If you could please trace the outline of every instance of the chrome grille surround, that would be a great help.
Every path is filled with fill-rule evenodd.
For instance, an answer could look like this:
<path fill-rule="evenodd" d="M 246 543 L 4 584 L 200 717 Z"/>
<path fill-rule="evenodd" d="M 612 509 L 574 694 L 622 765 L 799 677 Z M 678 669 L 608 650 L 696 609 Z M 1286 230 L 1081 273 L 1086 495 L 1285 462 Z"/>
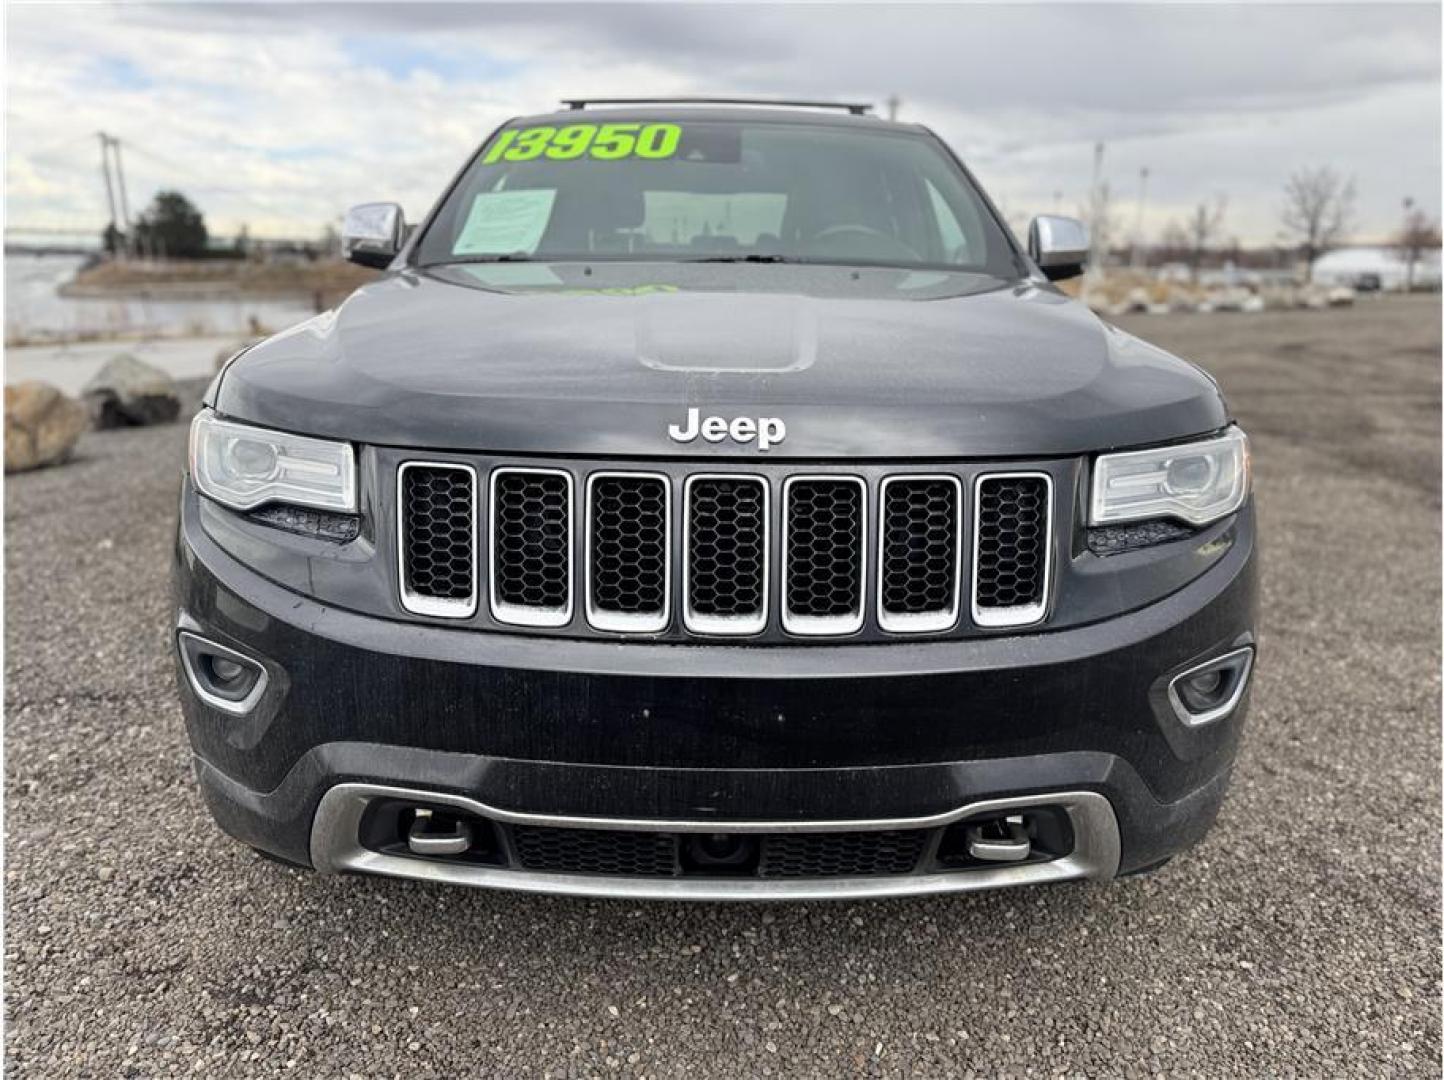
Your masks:
<path fill-rule="evenodd" d="M 475 614 L 478 608 L 480 584 L 478 548 L 480 482 L 475 468 L 465 463 L 419 460 L 410 460 L 399 465 L 396 475 L 397 565 L 400 604 L 405 610 L 417 614 L 445 618 L 467 618 Z M 408 584 L 408 543 L 413 529 L 407 515 L 406 480 L 408 472 L 419 469 L 460 472 L 468 476 L 471 490 L 469 551 L 471 589 L 468 596 L 459 598 L 427 595 L 413 590 Z"/>
<path fill-rule="evenodd" d="M 785 478 L 782 489 L 781 540 L 783 593 L 780 606 L 782 625 L 787 632 L 801 636 L 830 636 L 856 633 L 864 625 L 867 571 L 868 521 L 867 483 L 863 478 L 844 474 L 795 474 Z M 794 491 L 799 485 L 819 485 L 839 484 L 856 486 L 858 493 L 858 524 L 853 546 L 856 552 L 855 583 L 855 604 L 852 611 L 837 615 L 820 615 L 794 612 L 791 597 L 793 558 L 792 516 Z"/>
<path fill-rule="evenodd" d="M 963 485 L 958 476 L 944 473 L 891 474 L 880 481 L 877 533 L 878 555 L 878 578 L 876 599 L 878 624 L 884 631 L 901 634 L 936 633 L 949 630 L 957 625 L 961 614 L 961 593 L 963 574 Z M 950 604 L 935 611 L 912 612 L 889 611 L 885 596 L 885 575 L 889 569 L 890 558 L 888 553 L 890 508 L 888 498 L 890 487 L 909 483 L 932 484 L 939 483 L 952 486 L 954 502 L 952 514 L 953 545 L 950 552 L 952 585 Z"/>
<path fill-rule="evenodd" d="M 975 478 L 973 487 L 972 520 L 971 616 L 975 624 L 983 628 L 1018 628 L 1040 623 L 1046 617 L 1051 596 L 1052 556 L 1055 512 L 1052 475 L 1041 471 L 1017 471 L 1013 472 L 982 472 Z M 979 584 L 983 503 L 983 487 L 989 482 L 1031 478 L 1043 482 L 1043 498 L 1044 534 L 1042 540 L 1041 586 L 1037 598 L 1026 604 L 1004 607 L 981 606 L 979 600 Z"/>
<path fill-rule="evenodd" d="M 588 623 L 597 630 L 622 633 L 657 633 L 667 629 L 672 615 L 673 570 L 672 551 L 674 546 L 670 479 L 665 474 L 652 472 L 613 470 L 591 472 L 586 480 L 584 558 L 585 611 Z M 660 610 L 645 612 L 606 609 L 597 604 L 594 585 L 595 559 L 594 545 L 597 526 L 595 515 L 597 482 L 607 480 L 631 480 L 654 481 L 660 484 L 663 492 L 662 555 L 663 596 Z"/>
<path fill-rule="evenodd" d="M 878 643 L 910 638 L 975 637 L 1042 625 L 1058 617 L 1056 594 L 1073 570 L 1054 551 L 1060 533 L 1078 527 L 1077 506 L 1057 506 L 1058 492 L 1075 490 L 1086 466 L 1076 459 L 1030 461 L 1012 466 L 960 461 L 913 467 L 901 462 L 783 462 L 706 468 L 711 463 L 676 458 L 643 462 L 584 458 L 557 462 L 454 452 L 414 457 L 382 447 L 378 465 L 386 479 L 379 502 L 395 529 L 381 539 L 392 574 L 386 611 L 474 629 L 583 638 L 643 638 L 675 643 L 746 640 L 768 645 Z M 852 483 L 863 497 L 865 548 L 854 571 L 863 587 L 861 607 L 810 625 L 808 612 L 837 612 L 854 594 L 842 585 L 844 560 L 856 557 L 836 536 L 851 535 L 857 500 L 797 487 L 811 481 Z M 419 525 L 448 524 L 454 533 L 425 538 L 421 553 L 437 552 L 440 578 L 408 577 L 408 534 Z M 455 470 L 456 480 L 418 502 L 417 468 Z M 693 521 L 699 509 L 707 557 L 698 589 Z M 821 543 L 796 545 L 788 532 L 809 522 L 820 521 Z M 817 564 L 787 587 L 790 556 Z M 474 500 L 470 518 L 453 504 L 469 482 Z M 1026 492 L 988 485 L 1018 477 L 1028 478 Z M 509 507 L 508 530 L 497 546 L 496 517 Z M 607 484 L 611 477 L 647 485 L 640 493 Z M 751 485 L 741 492 L 705 487 L 708 482 Z M 595 509 L 608 501 L 621 511 L 593 519 Z M 1000 536 L 1006 551 L 978 550 Z M 598 560 L 597 539 L 610 546 L 611 554 Z M 469 557 L 476 571 L 468 583 L 462 568 Z M 623 558 L 634 550 L 645 557 L 635 566 Z M 524 588 L 518 563 L 533 570 Z"/>
<path fill-rule="evenodd" d="M 681 533 L 683 597 L 682 612 L 686 628 L 695 634 L 736 636 L 757 634 L 766 629 L 769 616 L 771 581 L 770 566 L 771 535 L 770 486 L 767 477 L 746 473 L 698 473 L 687 476 L 684 485 L 683 527 Z M 761 534 L 760 603 L 757 611 L 744 615 L 721 615 L 697 612 L 693 608 L 693 557 L 692 553 L 694 524 L 693 500 L 696 486 L 700 483 L 718 481 L 756 484 L 761 491 Z"/>
<path fill-rule="evenodd" d="M 488 575 L 491 613 L 498 622 L 530 627 L 562 627 L 572 620 L 575 574 L 575 513 L 574 482 L 571 473 L 563 469 L 532 467 L 504 466 L 492 470 L 489 487 Z M 565 602 L 560 605 L 526 605 L 502 600 L 498 570 L 498 554 L 497 531 L 499 523 L 498 486 L 503 478 L 514 475 L 560 477 L 565 481 L 566 511 Z M 515 568 L 507 567 L 503 571 L 510 572 Z"/>

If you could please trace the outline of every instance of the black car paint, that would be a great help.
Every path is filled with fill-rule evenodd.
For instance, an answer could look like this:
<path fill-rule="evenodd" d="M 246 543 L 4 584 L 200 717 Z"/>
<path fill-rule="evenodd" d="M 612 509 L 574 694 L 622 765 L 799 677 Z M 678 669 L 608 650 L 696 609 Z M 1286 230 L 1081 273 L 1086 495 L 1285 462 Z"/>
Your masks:
<path fill-rule="evenodd" d="M 204 704 L 181 677 L 181 693 L 203 792 L 222 826 L 259 849 L 305 865 L 310 817 L 328 785 L 352 778 L 475 794 L 520 811 L 644 817 L 922 815 L 978 797 L 1082 787 L 1107 794 L 1120 820 L 1124 872 L 1150 866 L 1197 840 L 1218 811 L 1248 705 L 1208 728 L 1186 729 L 1169 710 L 1163 687 L 1182 668 L 1252 640 L 1257 594 L 1253 504 L 1211 527 L 1143 550 L 1100 556 L 1089 551 L 1082 514 L 1091 454 L 1206 436 L 1231 422 L 1217 385 L 1199 369 L 1104 323 L 1026 266 L 1016 281 L 942 271 L 858 267 L 607 262 L 416 267 L 413 240 L 385 276 L 330 312 L 241 353 L 212 384 L 206 403 L 233 420 L 356 443 L 361 454 L 362 535 L 346 544 L 294 536 L 206 501 L 184 483 L 175 579 L 180 623 L 263 659 L 274 678 L 257 713 L 240 722 Z M 706 643 L 677 634 L 622 644 L 587 629 L 580 615 L 561 634 L 497 626 L 483 610 L 461 625 L 404 613 L 395 597 L 394 466 L 408 450 L 487 463 L 543 459 L 582 471 L 631 461 L 682 473 L 688 468 L 897 470 L 1024 463 L 1055 476 L 1057 588 L 1047 624 L 1031 631 L 983 632 L 965 625 L 930 641 L 795 642 L 777 628 L 749 642 Z M 763 454 L 729 442 L 676 444 L 665 433 L 692 406 L 723 415 L 782 415 L 788 438 Z M 793 122 L 878 123 L 808 116 Z"/>
<path fill-rule="evenodd" d="M 1182 725 L 1165 701 L 1167 678 L 1200 660 L 1249 642 L 1257 589 L 1252 512 L 1244 511 L 1223 559 L 1175 594 L 1134 613 L 1065 631 L 1002 636 L 969 642 L 911 642 L 872 647 L 813 645 L 789 649 L 543 640 L 376 619 L 311 601 L 258 575 L 211 541 L 199 519 L 200 499 L 189 489 L 183 495 L 176 598 L 186 624 L 265 660 L 273 685 L 254 714 L 241 722 L 182 692 L 199 774 L 214 809 L 244 840 L 304 863 L 304 825 L 325 787 L 349 778 L 471 792 L 437 782 L 436 762 L 448 763 L 438 775 L 484 775 L 489 800 L 514 811 L 674 818 L 732 814 L 839 817 L 929 813 L 979 797 L 1082 786 L 1105 791 L 1124 819 L 1124 871 L 1148 865 L 1192 842 L 1216 812 L 1246 716 L 1247 697 L 1227 720 L 1195 730 Z"/>
<path fill-rule="evenodd" d="M 338 308 L 258 345 L 226 368 L 209 402 L 226 417 L 313 435 L 377 445 L 532 454 L 721 458 L 739 453 L 736 443 L 672 443 L 665 430 L 695 404 L 709 411 L 754 414 L 759 406 L 786 416 L 787 440 L 767 451 L 768 458 L 995 458 L 1071 455 L 1165 442 L 1218 430 L 1230 420 L 1216 384 L 1199 370 L 1111 326 L 1044 283 L 1013 283 L 947 273 L 809 266 L 598 263 L 594 264 L 499 264 L 434 271 L 403 270 L 362 288 Z M 522 269 L 559 277 L 554 289 L 502 284 Z M 623 292 L 659 283 L 677 291 Z"/>
<path fill-rule="evenodd" d="M 519 627 L 497 622 L 484 605 L 467 619 L 420 616 L 402 609 L 391 569 L 397 565 L 396 530 L 373 525 L 396 521 L 395 471 L 412 453 L 393 447 L 374 447 L 364 450 L 360 463 L 363 534 L 359 543 L 343 544 L 283 533 L 252 515 L 238 515 L 204 499 L 197 502 L 198 524 L 219 548 L 273 581 L 338 608 L 384 618 L 519 635 L 617 639 L 625 636 L 594 629 L 580 616 L 561 629 Z M 1241 527 L 1238 519 L 1227 519 L 1173 542 L 1105 556 L 1095 555 L 1086 544 L 1081 501 L 1070 494 L 1082 491 L 1087 481 L 1087 468 L 1078 458 L 1014 460 L 1008 468 L 1048 472 L 1061 496 L 1056 502 L 1055 596 L 1047 623 L 1049 631 L 1085 625 L 1144 607 L 1177 591 L 1219 561 L 1235 542 Z M 814 474 L 836 471 L 868 481 L 873 504 L 881 477 L 904 473 L 898 462 L 853 463 L 807 465 Z M 788 464 L 764 460 L 755 450 L 750 460 L 709 463 L 709 467 L 768 477 L 776 504 Z M 493 467 L 527 463 L 525 457 L 428 452 L 428 460 L 465 462 L 487 475 Z M 574 470 L 581 485 L 587 472 L 635 467 L 636 460 L 549 458 L 547 462 Z M 799 641 L 775 625 L 748 639 L 748 644 L 815 647 L 819 640 Z M 691 465 L 688 461 L 648 460 L 647 469 L 667 475 L 678 490 Z M 998 631 L 977 627 L 963 619 L 942 637 L 998 637 Z M 842 641 L 868 643 L 898 640 L 878 629 L 867 627 Z M 697 645 L 677 620 L 655 638 Z M 963 478 L 965 489 L 978 467 L 952 461 L 948 468 Z M 871 596 L 877 587 L 875 559 L 863 591 Z M 773 608 L 780 602 L 781 581 L 774 581 Z M 681 582 L 674 579 L 674 591 L 680 594 Z"/>

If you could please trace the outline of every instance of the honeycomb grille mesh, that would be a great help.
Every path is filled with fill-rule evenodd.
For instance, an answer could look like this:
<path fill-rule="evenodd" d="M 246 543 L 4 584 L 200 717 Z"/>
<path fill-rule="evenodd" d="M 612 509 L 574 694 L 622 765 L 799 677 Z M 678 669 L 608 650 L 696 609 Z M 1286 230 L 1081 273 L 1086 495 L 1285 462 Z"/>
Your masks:
<path fill-rule="evenodd" d="M 454 467 L 414 465 L 403 471 L 401 485 L 404 531 L 402 546 L 405 591 L 417 597 L 464 602 L 474 596 L 476 579 L 473 552 L 474 475 L 468 469 Z"/>
<path fill-rule="evenodd" d="M 764 838 L 759 865 L 759 875 L 765 877 L 810 877 L 865 876 L 909 873 L 917 864 L 928 836 L 927 830 L 774 835 Z"/>
<path fill-rule="evenodd" d="M 662 478 L 641 476 L 603 476 L 592 483 L 590 511 L 590 600 L 595 610 L 632 615 L 660 613 L 665 610 L 667 585 L 667 486 Z"/>
<path fill-rule="evenodd" d="M 864 496 L 861 484 L 850 479 L 801 479 L 787 485 L 786 603 L 788 612 L 796 615 L 819 618 L 852 616 L 861 610 L 864 533 Z"/>
<path fill-rule="evenodd" d="M 765 609 L 765 553 L 767 540 L 766 497 L 763 482 L 753 478 L 700 478 L 693 481 L 689 493 L 688 551 L 689 579 L 687 583 L 689 606 L 694 613 L 707 617 L 732 618 L 758 615 Z"/>
<path fill-rule="evenodd" d="M 687 840 L 679 834 L 514 825 L 509 828 L 518 863 L 523 869 L 543 872 L 641 877 L 716 876 L 745 876 L 767 878 L 827 878 L 910 874 L 917 868 L 933 830 L 921 829 L 870 832 L 767 834 L 756 837 L 755 861 L 730 871 L 685 863 L 682 854 Z"/>
<path fill-rule="evenodd" d="M 841 474 L 777 476 L 607 471 L 578 472 L 506 465 L 481 471 L 456 462 L 408 462 L 400 466 L 396 487 L 400 602 L 407 611 L 440 617 L 471 618 L 484 590 L 496 621 L 539 628 L 568 626 L 576 602 L 584 603 L 591 630 L 653 635 L 668 632 L 675 594 L 681 597 L 682 628 L 694 635 L 844 635 L 870 626 L 885 633 L 941 633 L 958 627 L 960 581 L 970 580 L 973 624 L 983 628 L 1028 625 L 1044 617 L 1049 597 L 1052 490 L 1047 474 L 997 472 L 974 479 L 945 472 L 883 475 L 876 480 Z M 481 548 L 490 572 L 478 565 L 478 503 L 487 511 Z M 775 513 L 768 495 L 775 482 L 783 504 Z M 672 499 L 685 501 L 684 513 L 673 518 Z M 781 581 L 770 582 L 772 563 L 780 567 Z M 775 595 L 782 618 L 769 617 Z"/>
<path fill-rule="evenodd" d="M 959 517 L 959 484 L 945 478 L 894 479 L 885 487 L 882 516 L 881 605 L 884 612 L 899 615 L 919 615 L 951 612 L 955 608 Z"/>
<path fill-rule="evenodd" d="M 512 836 L 520 862 L 525 869 L 563 873 L 590 873 L 625 876 L 674 876 L 680 873 L 677 840 L 672 834 L 576 829 L 516 825 L 512 827 Z"/>
<path fill-rule="evenodd" d="M 549 610 L 566 609 L 570 595 L 570 487 L 568 477 L 559 474 L 525 471 L 509 471 L 495 474 L 492 506 L 494 579 L 492 585 L 498 599 L 508 606 Z"/>
<path fill-rule="evenodd" d="M 1047 481 L 1041 477 L 986 477 L 979 483 L 977 513 L 976 589 L 975 602 L 979 610 L 1016 608 L 1041 603 L 1046 589 L 1045 573 L 1049 507 Z"/>

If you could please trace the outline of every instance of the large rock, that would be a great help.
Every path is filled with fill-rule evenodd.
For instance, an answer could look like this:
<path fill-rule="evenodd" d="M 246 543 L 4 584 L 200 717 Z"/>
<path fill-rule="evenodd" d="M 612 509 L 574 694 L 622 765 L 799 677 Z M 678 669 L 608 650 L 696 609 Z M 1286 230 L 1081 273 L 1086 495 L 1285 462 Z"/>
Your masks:
<path fill-rule="evenodd" d="M 119 354 L 111 359 L 83 388 L 82 397 L 89 407 L 95 428 L 108 428 L 168 423 L 175 420 L 179 413 L 181 404 L 174 381 L 169 374 L 128 354 Z"/>
<path fill-rule="evenodd" d="M 4 387 L 5 434 L 4 471 L 10 473 L 63 462 L 69 459 L 80 436 L 89 426 L 89 417 L 83 405 L 47 383 L 32 381 Z"/>

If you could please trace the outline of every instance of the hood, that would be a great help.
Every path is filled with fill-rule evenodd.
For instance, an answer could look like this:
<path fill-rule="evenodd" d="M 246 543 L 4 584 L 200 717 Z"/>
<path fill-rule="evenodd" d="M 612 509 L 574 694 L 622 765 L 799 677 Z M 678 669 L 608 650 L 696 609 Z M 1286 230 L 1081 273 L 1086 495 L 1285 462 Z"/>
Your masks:
<path fill-rule="evenodd" d="M 1156 443 L 1216 430 L 1228 421 L 1217 386 L 1199 370 L 1105 323 L 1044 283 L 1007 283 L 977 275 L 811 266 L 601 263 L 591 265 L 522 263 L 394 273 L 354 293 L 342 306 L 267 340 L 231 363 L 213 391 L 213 406 L 230 417 L 302 433 L 372 444 L 525 454 L 763 458 L 1038 457 Z M 781 420 L 786 437 L 761 451 L 756 438 L 737 440 L 723 429 L 739 418 L 742 437 L 763 420 Z M 722 418 L 687 442 L 668 437 L 670 425 L 683 435 L 710 417 Z"/>

